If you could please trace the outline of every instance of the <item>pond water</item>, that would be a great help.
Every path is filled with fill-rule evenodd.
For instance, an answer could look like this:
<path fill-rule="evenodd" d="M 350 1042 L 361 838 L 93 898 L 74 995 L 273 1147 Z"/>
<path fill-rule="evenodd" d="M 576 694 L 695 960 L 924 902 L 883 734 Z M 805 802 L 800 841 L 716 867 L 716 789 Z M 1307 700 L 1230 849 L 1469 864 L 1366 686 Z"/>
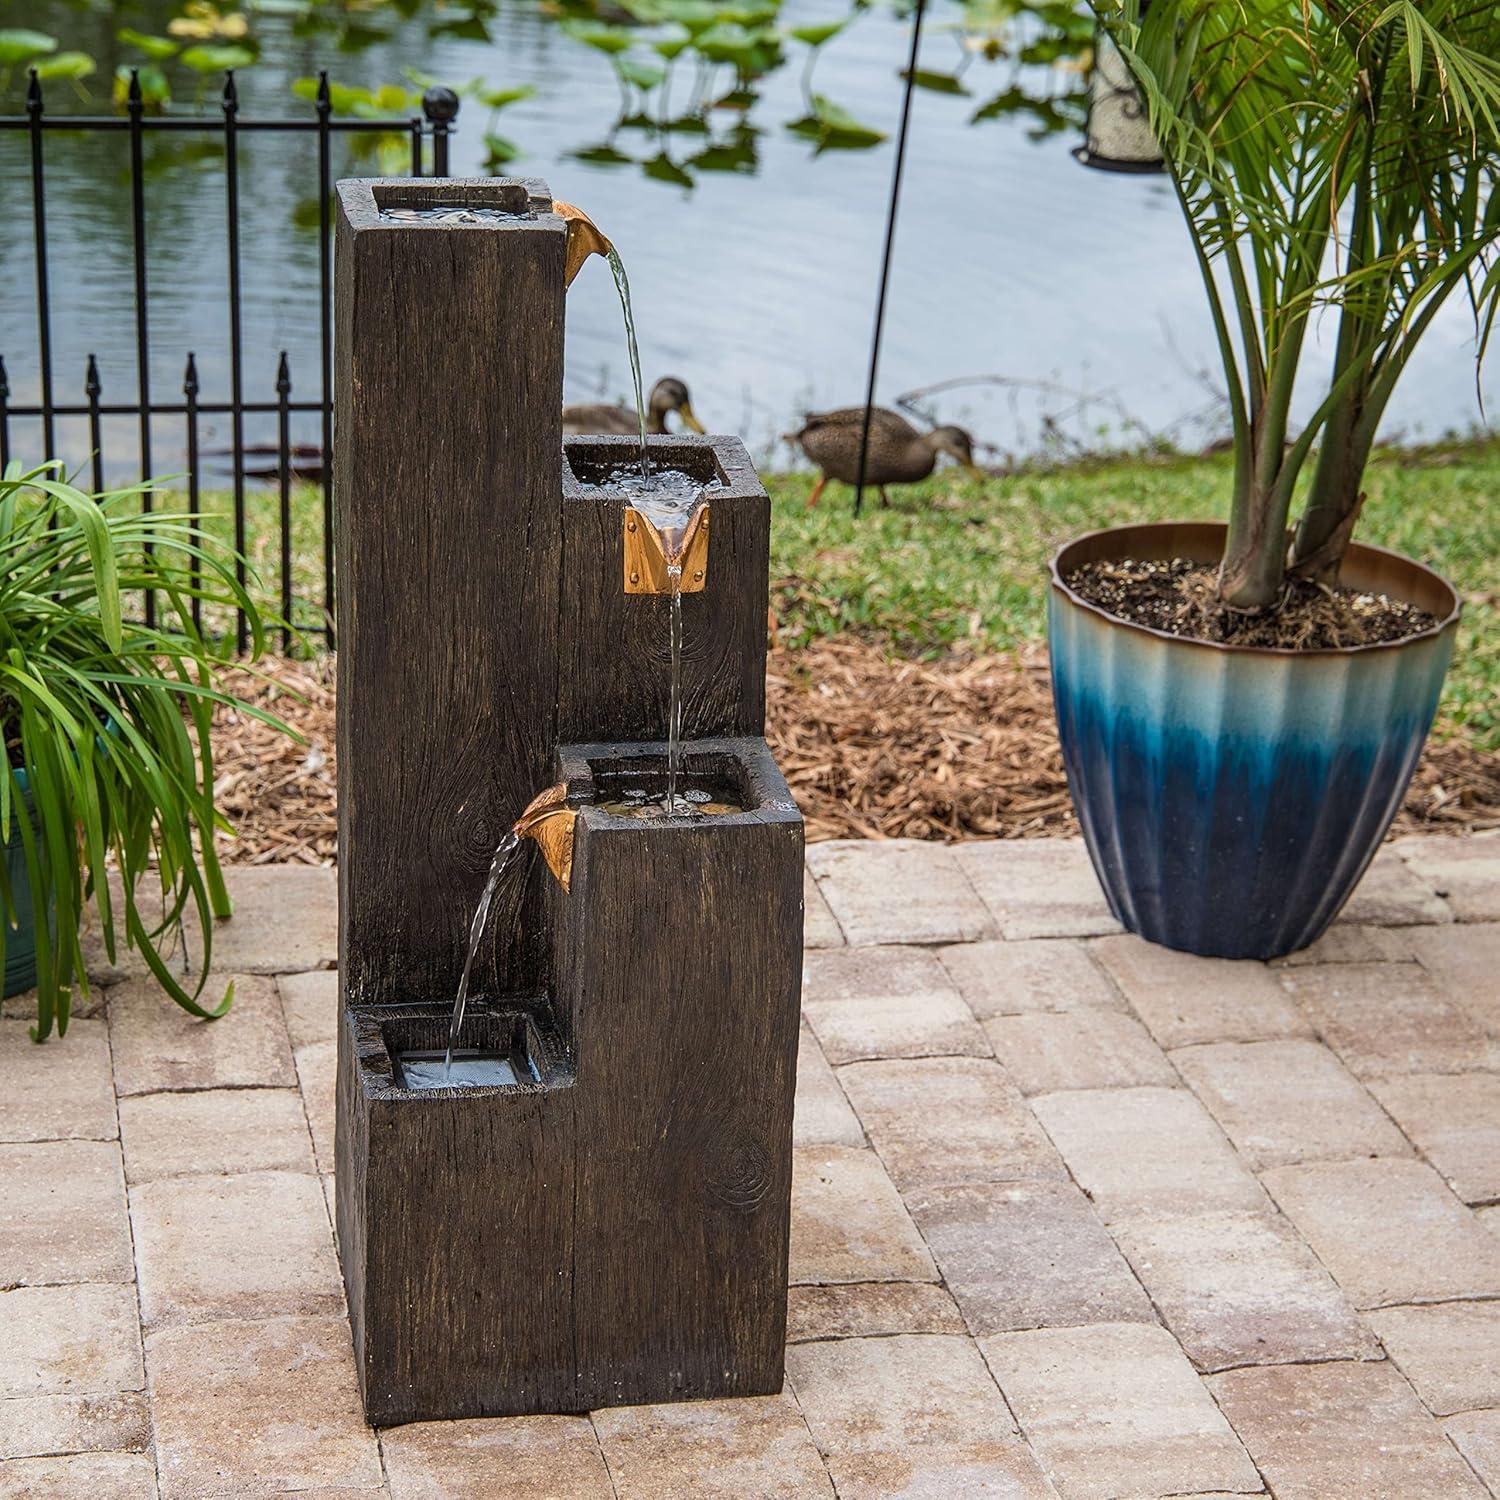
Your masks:
<path fill-rule="evenodd" d="M 784 126 L 802 113 L 798 58 L 765 79 L 746 134 L 718 126 L 717 171 L 694 166 L 703 137 L 612 128 L 621 92 L 606 57 L 566 37 L 528 5 L 509 4 L 493 19 L 488 43 L 430 34 L 420 18 L 355 54 L 299 37 L 278 13 L 254 16 L 263 61 L 243 76 L 243 114 L 298 110 L 290 83 L 326 65 L 337 83 L 381 83 L 414 66 L 437 78 L 537 85 L 537 95 L 506 110 L 499 125 L 524 151 L 505 171 L 546 177 L 556 194 L 583 206 L 620 248 L 632 276 L 646 385 L 667 373 L 682 376 L 708 429 L 742 433 L 761 460 L 791 461 L 778 435 L 796 426 L 802 411 L 862 400 L 893 145 L 822 153 Z M 934 416 L 973 427 L 983 460 L 1035 447 L 1044 413 L 1075 443 L 1111 442 L 1133 423 L 1195 444 L 1215 434 L 1211 334 L 1179 214 L 1162 180 L 1091 172 L 1072 161 L 1070 134 L 1033 141 L 1018 117 L 969 124 L 977 105 L 1008 84 L 1001 66 L 978 63 L 965 75 L 971 97 L 918 92 L 878 397 L 975 374 L 1006 381 L 957 387 L 931 399 Z M 98 353 L 105 398 L 128 399 L 136 378 L 126 142 L 124 137 L 47 139 L 58 396 L 81 400 L 86 354 Z M 224 398 L 228 383 L 222 159 L 211 146 L 159 134 L 147 139 L 154 387 L 169 397 L 180 390 L 186 349 L 196 349 L 205 400 Z M 247 140 L 242 170 L 246 396 L 272 400 L 277 351 L 288 349 L 295 395 L 312 395 L 317 359 L 314 139 L 286 136 Z M 0 343 L 17 403 L 36 395 L 30 204 L 23 132 L 0 134 Z M 894 133 L 909 29 L 901 18 L 871 10 L 823 50 L 815 85 L 871 125 Z M 1431 438 L 1479 421 L 1471 325 L 1456 305 L 1430 336 L 1389 416 L 1388 433 Z M 602 262 L 587 269 L 568 296 L 567 393 L 570 400 L 627 399 L 631 386 L 614 287 Z M 125 57 L 109 13 L 53 0 L 9 0 L 5 24 L 43 29 L 99 57 L 102 75 Z M 486 108 L 466 100 L 452 148 L 455 174 L 482 173 Z M 958 50 L 938 5 L 924 42 L 923 67 L 951 70 Z M 832 0 L 788 0 L 782 21 L 795 25 L 847 14 Z M 162 425 L 155 466 L 181 467 L 181 434 Z M 130 24 L 158 31 L 169 11 L 144 0 Z M 81 109 L 66 83 L 50 84 L 49 110 Z M 603 146 L 634 161 L 607 167 L 576 154 Z M 35 452 L 40 439 L 17 424 L 16 451 Z M 337 146 L 336 171 L 370 172 Z M 217 81 L 207 82 L 201 108 L 217 113 Z M 21 96 L 12 77 L 2 109 L 15 113 Z M 247 439 L 265 442 L 274 428 L 250 423 Z M 86 447 L 77 431 L 64 438 L 75 457 Z M 294 440 L 316 441 L 316 427 L 299 425 Z M 133 421 L 119 421 L 127 454 Z M 224 425 L 203 443 L 228 443 Z M 193 106 L 180 88 L 174 109 Z"/>

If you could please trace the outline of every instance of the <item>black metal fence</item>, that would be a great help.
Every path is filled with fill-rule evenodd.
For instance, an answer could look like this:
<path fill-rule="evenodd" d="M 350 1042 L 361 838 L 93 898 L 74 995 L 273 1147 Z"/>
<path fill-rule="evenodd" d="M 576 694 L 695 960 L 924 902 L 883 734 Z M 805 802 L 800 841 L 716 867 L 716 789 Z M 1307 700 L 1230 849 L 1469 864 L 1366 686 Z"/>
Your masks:
<path fill-rule="evenodd" d="M 171 420 L 185 436 L 189 507 L 198 510 L 202 476 L 199 424 L 204 417 L 229 418 L 234 541 L 243 583 L 247 542 L 245 417 L 252 414 L 276 418 L 275 466 L 264 466 L 279 485 L 280 603 L 282 619 L 293 619 L 292 478 L 298 464 L 321 485 L 323 571 L 320 632 L 333 644 L 334 572 L 331 491 L 332 382 L 331 145 L 334 135 L 402 132 L 411 139 L 410 175 L 448 176 L 449 140 L 459 101 L 447 88 L 428 89 L 421 115 L 408 118 L 334 118 L 326 73 L 321 75 L 310 115 L 301 118 L 242 117 L 233 72 L 226 74 L 217 117 L 148 114 L 138 76 L 132 73 L 123 116 L 47 115 L 40 79 L 32 71 L 24 116 L 0 116 L 0 131 L 25 131 L 29 137 L 36 304 L 35 362 L 40 399 L 30 404 L 11 404 L 4 350 L 0 350 L 0 469 L 10 460 L 12 419 L 39 419 L 45 456 L 56 457 L 56 426 L 60 418 L 87 419 L 93 487 L 104 489 L 105 463 L 102 424 L 104 417 L 134 417 L 138 424 L 139 473 L 152 478 L 155 424 Z M 128 135 L 136 363 L 134 399 L 106 402 L 95 355 L 88 357 L 81 402 L 58 398 L 53 356 L 51 288 L 49 283 L 45 141 L 56 131 Z M 222 141 L 228 332 L 229 400 L 202 402 L 195 352 L 186 351 L 180 399 L 160 399 L 152 388 L 149 253 L 145 204 L 144 137 L 155 132 L 194 132 Z M 286 353 L 279 358 L 274 400 L 247 400 L 245 391 L 240 233 L 240 137 L 261 133 L 316 133 L 319 250 L 318 365 L 315 397 L 292 399 L 293 385 Z M 291 442 L 292 417 L 305 412 L 321 419 L 321 442 L 315 455 L 294 453 Z M 249 634 L 242 614 L 235 622 L 237 646 L 243 651 Z M 145 599 L 146 621 L 154 621 L 155 599 Z"/>

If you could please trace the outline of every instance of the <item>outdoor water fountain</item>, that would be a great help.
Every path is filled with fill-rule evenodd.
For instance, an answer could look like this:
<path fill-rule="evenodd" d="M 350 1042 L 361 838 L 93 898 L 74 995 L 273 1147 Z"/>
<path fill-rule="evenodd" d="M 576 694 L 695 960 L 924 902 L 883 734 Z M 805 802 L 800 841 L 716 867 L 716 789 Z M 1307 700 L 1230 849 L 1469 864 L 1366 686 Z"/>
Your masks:
<path fill-rule="evenodd" d="M 634 438 L 561 438 L 564 288 L 581 246 L 541 183 L 488 180 L 349 181 L 338 185 L 336 307 L 341 977 L 336 1218 L 366 1416 L 378 1423 L 777 1392 L 782 1384 L 794 1077 L 801 960 L 801 820 L 763 741 L 769 503 L 739 442 L 728 438 L 652 438 L 652 467 L 686 474 L 711 503 L 663 550 L 649 497 L 612 478 L 639 462 Z M 499 1084 L 428 1087 L 442 1061 L 475 907 L 504 834 L 545 787 L 521 825 L 546 856 L 496 886 L 488 933 L 473 966 L 454 1073 L 473 1063 Z M 681 793 L 717 814 L 634 816 L 641 801 L 665 799 L 674 708 L 666 687 L 673 640 L 680 640 Z"/>

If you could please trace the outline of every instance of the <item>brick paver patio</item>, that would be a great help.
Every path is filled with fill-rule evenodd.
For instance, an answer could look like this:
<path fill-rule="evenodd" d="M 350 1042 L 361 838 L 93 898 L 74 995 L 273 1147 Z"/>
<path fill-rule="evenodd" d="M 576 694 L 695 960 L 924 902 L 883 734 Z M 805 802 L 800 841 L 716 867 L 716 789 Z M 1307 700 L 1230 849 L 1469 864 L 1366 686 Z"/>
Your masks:
<path fill-rule="evenodd" d="M 1341 924 L 1312 951 L 1276 967 L 1189 959 L 1117 932 L 1077 843 L 823 844 L 809 850 L 805 1016 L 798 1087 L 787 1390 L 779 1398 L 370 1430 L 361 1422 L 330 1219 L 336 990 L 335 879 L 331 870 L 233 869 L 239 912 L 215 942 L 225 975 L 238 974 L 235 1010 L 213 1026 L 190 1021 L 128 969 L 115 969 L 63 1042 L 31 1047 L 22 1000 L 0 1022 L 0 1496 L 81 1500 L 271 1495 L 434 1497 L 896 1496 L 1139 1497 L 1242 1495 L 1408 1500 L 1500 1495 L 1500 837 L 1407 840 L 1384 849 Z"/>

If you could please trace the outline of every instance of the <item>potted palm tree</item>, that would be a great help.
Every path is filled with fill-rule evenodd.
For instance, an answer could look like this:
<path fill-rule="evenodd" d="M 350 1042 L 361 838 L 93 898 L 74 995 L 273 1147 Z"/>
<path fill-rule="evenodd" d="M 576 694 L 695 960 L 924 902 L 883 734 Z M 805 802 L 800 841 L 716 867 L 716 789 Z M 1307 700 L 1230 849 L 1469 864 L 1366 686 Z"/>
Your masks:
<path fill-rule="evenodd" d="M 0 477 L 0 703 L 8 767 L 0 779 L 0 837 L 7 849 L 0 867 L 0 956 L 7 995 L 37 986 L 37 1041 L 66 1030 L 74 985 L 88 991 L 79 927 L 92 902 L 111 962 L 121 942 L 138 951 L 165 992 L 200 1018 L 223 1014 L 233 994 L 206 1001 L 214 918 L 229 915 L 229 899 L 214 850 L 214 775 L 208 720 L 214 703 L 235 703 L 240 711 L 276 724 L 265 713 L 227 694 L 219 680 L 226 650 L 200 628 L 199 619 L 244 609 L 258 655 L 264 623 L 224 551 L 193 519 L 167 509 L 142 511 L 144 485 L 89 497 L 65 481 L 56 462 L 27 471 L 13 462 Z M 182 984 L 163 951 L 193 909 L 204 945 L 192 989 Z M 158 624 L 146 625 L 133 618 L 145 590 L 155 591 Z"/>
<path fill-rule="evenodd" d="M 1189 231 L 1223 363 L 1235 441 L 1227 525 L 1156 524 L 1115 529 L 1073 541 L 1054 558 L 1049 613 L 1055 704 L 1071 788 L 1090 853 L 1116 914 L 1131 929 L 1174 948 L 1229 957 L 1273 957 L 1314 941 L 1348 898 L 1397 811 L 1435 713 L 1460 611 L 1455 590 L 1423 564 L 1351 541 L 1364 499 L 1363 478 L 1384 409 L 1421 338 L 1455 293 L 1471 300 L 1481 354 L 1494 316 L 1498 275 L 1486 261 L 1500 227 L 1500 7 L 1463 0 L 1149 0 L 1099 0 L 1095 10 L 1140 87 Z M 1309 354 L 1314 319 L 1335 329 L 1331 365 Z M 1294 430 L 1294 399 L 1311 414 Z"/>

